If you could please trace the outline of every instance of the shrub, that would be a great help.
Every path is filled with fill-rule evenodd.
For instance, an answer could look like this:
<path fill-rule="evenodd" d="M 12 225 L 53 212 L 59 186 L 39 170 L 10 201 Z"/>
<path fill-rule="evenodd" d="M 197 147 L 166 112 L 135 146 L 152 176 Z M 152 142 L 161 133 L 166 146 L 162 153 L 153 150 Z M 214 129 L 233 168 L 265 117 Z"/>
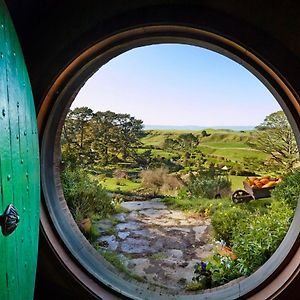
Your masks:
<path fill-rule="evenodd" d="M 211 286 L 219 286 L 242 276 L 248 276 L 268 260 L 278 247 L 283 239 L 288 229 L 293 216 L 293 210 L 288 204 L 281 201 L 273 201 L 271 205 L 266 208 L 267 211 L 264 213 L 265 209 L 252 212 L 246 209 L 230 207 L 224 211 L 216 211 L 212 216 L 212 223 L 217 237 L 222 239 L 231 246 L 236 259 L 234 259 L 228 255 L 221 255 L 216 251 L 208 260 L 207 270 L 211 273 Z"/>
<path fill-rule="evenodd" d="M 155 194 L 162 193 L 167 194 L 165 193 L 173 192 L 179 189 L 183 185 L 177 177 L 168 173 L 168 169 L 166 168 L 160 167 L 162 168 L 152 169 L 142 171 L 140 175 L 142 180 L 142 186 L 147 189 L 151 192 Z"/>
<path fill-rule="evenodd" d="M 243 209 L 238 206 L 235 206 L 225 209 L 221 207 L 213 213 L 211 219 L 211 223 L 213 227 L 216 239 L 225 241 L 229 246 L 231 243 L 231 241 L 236 230 L 235 230 L 241 220 L 246 219 L 249 214 L 248 210 Z"/>
<path fill-rule="evenodd" d="M 300 192 L 300 171 L 299 169 L 291 172 L 286 175 L 283 179 L 282 183 L 281 183 L 277 186 L 275 188 L 272 193 L 272 197 L 273 197 L 278 200 L 288 203 L 292 208 L 295 208 L 297 204 L 299 198 Z"/>
<path fill-rule="evenodd" d="M 283 239 L 290 225 L 294 211 L 289 205 L 281 201 L 274 201 L 268 208 L 267 213 L 263 214 L 255 213 L 257 214 L 251 214 L 246 218 L 239 221 L 233 230 L 231 243 L 234 252 L 237 256 L 247 272 L 250 273 L 254 271 L 266 261 L 276 250 Z"/>
<path fill-rule="evenodd" d="M 193 196 L 198 197 L 213 199 L 217 193 L 221 193 L 223 196 L 231 194 L 231 181 L 227 177 L 217 174 L 217 172 L 212 169 L 208 171 L 203 171 L 192 180 L 189 183 L 188 187 Z"/>
<path fill-rule="evenodd" d="M 61 174 L 61 180 L 63 187 L 64 195 L 67 202 L 69 208 L 76 222 L 82 221 L 81 220 L 86 217 L 90 217 L 94 214 L 98 214 L 104 216 L 114 212 L 114 207 L 111 199 L 108 195 L 106 191 L 100 186 L 98 182 L 90 179 L 89 174 L 85 171 L 81 169 L 77 170 L 73 170 L 66 168 Z"/>
<path fill-rule="evenodd" d="M 238 260 L 234 260 L 229 256 L 223 256 L 217 253 L 215 253 L 210 259 L 207 266 L 208 271 L 211 272 L 211 286 L 213 287 L 225 284 L 232 280 L 240 277 L 246 275 L 246 273 L 243 265 L 241 265 L 241 260 L 237 259 Z"/>

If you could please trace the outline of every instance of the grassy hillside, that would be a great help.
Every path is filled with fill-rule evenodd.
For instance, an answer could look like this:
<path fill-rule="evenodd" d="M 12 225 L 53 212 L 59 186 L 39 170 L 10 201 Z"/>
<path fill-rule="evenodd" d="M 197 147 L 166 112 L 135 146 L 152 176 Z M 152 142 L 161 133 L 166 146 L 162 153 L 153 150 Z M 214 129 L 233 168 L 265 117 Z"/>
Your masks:
<path fill-rule="evenodd" d="M 183 133 L 191 133 L 198 138 L 200 142 L 197 148 L 202 152 L 208 156 L 227 160 L 233 163 L 244 163 L 263 161 L 267 159 L 267 155 L 264 153 L 250 147 L 249 144 L 253 139 L 253 131 L 237 131 L 225 130 L 207 129 L 206 131 L 210 136 L 202 137 L 202 131 L 182 130 L 150 130 L 146 131 L 146 136 L 141 140 L 146 147 L 154 147 L 153 153 L 156 157 L 159 154 L 168 158 L 173 155 L 162 150 L 164 143 L 167 138 L 176 139 Z"/>

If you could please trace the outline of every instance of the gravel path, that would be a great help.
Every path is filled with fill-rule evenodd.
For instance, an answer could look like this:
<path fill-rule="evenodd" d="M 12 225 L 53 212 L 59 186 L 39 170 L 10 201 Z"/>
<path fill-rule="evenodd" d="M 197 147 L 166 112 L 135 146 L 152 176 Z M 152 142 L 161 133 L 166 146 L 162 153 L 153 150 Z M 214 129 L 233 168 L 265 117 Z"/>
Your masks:
<path fill-rule="evenodd" d="M 122 203 L 122 207 L 128 212 L 114 215 L 109 219 L 101 220 L 96 224 L 101 234 L 97 241 L 99 248 L 105 251 L 114 251 L 131 274 L 143 280 L 152 285 L 157 285 L 176 290 L 182 290 L 193 277 L 193 267 L 195 263 L 211 254 L 213 247 L 210 241 L 210 220 L 202 217 L 197 214 L 192 215 L 188 215 L 181 211 L 170 209 L 158 198 L 147 201 L 135 201 Z"/>

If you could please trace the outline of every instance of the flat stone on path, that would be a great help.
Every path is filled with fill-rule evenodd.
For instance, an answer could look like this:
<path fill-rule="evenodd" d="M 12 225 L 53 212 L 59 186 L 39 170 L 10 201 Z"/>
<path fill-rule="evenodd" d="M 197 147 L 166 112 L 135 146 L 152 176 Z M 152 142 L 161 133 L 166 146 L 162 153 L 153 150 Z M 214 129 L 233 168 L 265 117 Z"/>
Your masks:
<path fill-rule="evenodd" d="M 130 211 L 138 211 L 148 209 L 165 209 L 167 208 L 165 204 L 161 202 L 162 201 L 158 198 L 156 198 L 151 200 L 145 201 L 138 201 L 122 202 L 121 205 L 124 208 Z"/>
<path fill-rule="evenodd" d="M 170 249 L 172 250 L 168 250 L 167 253 L 169 259 L 178 260 L 180 260 L 183 256 L 183 252 L 182 250 L 174 249 Z"/>
<path fill-rule="evenodd" d="M 119 244 L 119 243 L 114 235 L 109 235 L 111 236 L 103 236 L 101 237 L 97 240 L 100 245 L 105 243 L 105 246 L 101 246 L 104 248 L 115 251 L 117 248 Z"/>
<path fill-rule="evenodd" d="M 152 253 L 152 251 L 150 247 L 150 244 L 148 240 L 144 239 L 127 238 L 126 240 L 122 242 L 121 247 L 121 251 L 125 253 L 135 254 L 148 253 Z"/>
<path fill-rule="evenodd" d="M 112 217 L 120 222 L 126 222 L 126 218 L 127 214 L 123 213 L 118 213 L 120 214 L 116 214 L 112 216 Z"/>
<path fill-rule="evenodd" d="M 140 228 L 140 224 L 136 222 L 132 221 L 125 223 L 120 223 L 116 225 L 116 230 L 118 231 L 122 231 L 127 230 L 125 231 L 132 230 L 136 230 Z"/>
<path fill-rule="evenodd" d="M 126 231 L 128 232 L 118 232 L 118 237 L 123 240 L 127 238 L 130 234 L 130 232 Z"/>
<path fill-rule="evenodd" d="M 200 241 L 203 237 L 203 236 L 206 232 L 208 227 L 207 225 L 203 225 L 199 226 L 193 227 L 193 231 L 195 232 L 195 239 L 196 241 Z"/>
<path fill-rule="evenodd" d="M 158 209 L 148 208 L 150 209 L 145 209 L 140 211 L 139 214 L 145 216 L 145 217 L 156 218 L 161 218 L 163 216 L 168 215 L 171 213 L 167 210 Z"/>
<path fill-rule="evenodd" d="M 113 227 L 112 221 L 110 220 L 104 219 L 106 220 L 102 220 L 97 223 L 98 230 L 101 232 L 104 232 Z"/>
<path fill-rule="evenodd" d="M 145 269 L 149 268 L 150 264 L 149 259 L 145 258 L 138 258 L 136 259 L 132 259 L 128 261 L 128 268 L 137 275 L 141 277 L 146 277 L 146 274 Z"/>

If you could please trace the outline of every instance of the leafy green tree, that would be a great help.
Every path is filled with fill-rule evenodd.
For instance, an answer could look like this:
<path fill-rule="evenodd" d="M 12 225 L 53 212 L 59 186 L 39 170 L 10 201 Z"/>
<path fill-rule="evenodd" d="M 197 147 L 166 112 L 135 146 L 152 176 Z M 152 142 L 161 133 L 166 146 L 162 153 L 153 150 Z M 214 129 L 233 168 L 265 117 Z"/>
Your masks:
<path fill-rule="evenodd" d="M 191 133 L 187 133 L 179 135 L 178 140 L 178 142 L 181 147 L 186 150 L 191 150 L 199 144 L 199 141 L 197 137 Z"/>
<path fill-rule="evenodd" d="M 115 152 L 117 151 L 118 135 L 118 131 L 115 124 L 115 113 L 110 111 L 104 112 L 96 112 L 92 119 L 92 134 L 94 138 L 92 145 L 93 149 L 98 153 L 98 159 L 105 165 L 107 165 L 109 161 L 111 153 Z"/>
<path fill-rule="evenodd" d="M 166 138 L 163 145 L 163 148 L 167 150 L 174 150 L 178 148 L 179 146 L 179 144 L 177 140 L 170 138 Z"/>
<path fill-rule="evenodd" d="M 136 119 L 128 114 L 117 114 L 116 119 L 118 123 L 117 125 L 119 128 L 119 142 L 120 140 L 119 146 L 122 156 L 125 161 L 129 157 L 133 157 L 135 153 L 135 149 L 141 145 L 140 138 L 144 135 L 143 130 L 143 120 Z"/>
<path fill-rule="evenodd" d="M 63 159 L 68 160 L 69 164 L 80 165 L 85 167 L 95 165 L 99 163 L 106 165 L 113 159 L 122 159 L 125 161 L 129 158 L 134 159 L 137 157 L 135 149 L 141 145 L 140 139 L 143 135 L 143 122 L 127 114 L 118 114 L 110 111 L 93 113 L 92 110 L 86 107 L 80 107 L 70 111 L 67 116 L 65 122 L 61 141 L 62 145 Z"/>
<path fill-rule="evenodd" d="M 90 125 L 90 121 L 93 116 L 93 112 L 90 108 L 86 107 L 81 107 L 70 110 L 66 117 L 65 122 L 63 128 L 61 142 L 62 143 L 65 156 L 64 161 L 66 157 L 72 157 L 73 164 L 83 165 L 87 165 L 91 163 L 93 154 L 92 153 L 91 144 L 93 140 Z"/>
<path fill-rule="evenodd" d="M 287 171 L 294 167 L 299 160 L 299 154 L 296 141 L 291 127 L 283 111 L 279 111 L 268 115 L 260 125 L 256 127 L 257 131 L 254 146 L 258 149 L 270 155 L 270 162 L 277 170 L 280 169 L 284 171 Z"/>

